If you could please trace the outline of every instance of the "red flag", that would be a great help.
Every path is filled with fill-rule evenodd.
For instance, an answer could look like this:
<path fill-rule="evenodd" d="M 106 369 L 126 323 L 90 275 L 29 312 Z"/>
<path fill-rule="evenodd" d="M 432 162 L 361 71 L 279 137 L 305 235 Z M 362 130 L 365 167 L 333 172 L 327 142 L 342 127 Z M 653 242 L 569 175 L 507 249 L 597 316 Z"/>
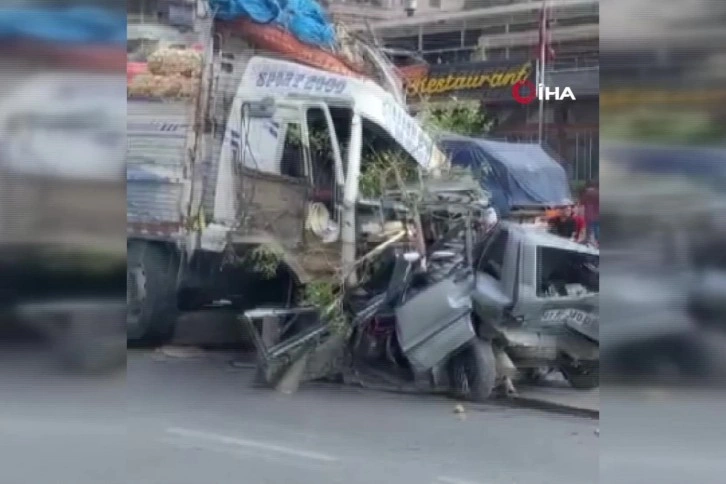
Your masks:
<path fill-rule="evenodd" d="M 542 59 L 543 55 L 546 62 L 555 59 L 555 52 L 551 45 L 549 9 L 546 0 L 544 0 L 540 14 L 539 31 L 539 38 L 537 48 L 537 59 Z"/>

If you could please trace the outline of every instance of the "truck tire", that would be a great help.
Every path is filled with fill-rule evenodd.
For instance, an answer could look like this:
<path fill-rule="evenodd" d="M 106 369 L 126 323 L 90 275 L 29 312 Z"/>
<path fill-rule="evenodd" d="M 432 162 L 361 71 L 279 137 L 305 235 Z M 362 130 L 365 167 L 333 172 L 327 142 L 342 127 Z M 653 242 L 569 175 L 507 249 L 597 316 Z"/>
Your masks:
<path fill-rule="evenodd" d="M 599 387 L 599 365 L 588 365 L 576 367 L 570 365 L 566 365 L 559 369 L 565 378 L 574 389 L 583 390 L 591 390 Z"/>
<path fill-rule="evenodd" d="M 477 402 L 483 402 L 489 399 L 494 389 L 496 382 L 496 361 L 491 342 L 478 339 L 452 358 L 449 364 L 451 385 L 453 396 L 460 399 Z"/>
<path fill-rule="evenodd" d="M 145 242 L 131 242 L 128 248 L 127 279 L 127 336 L 129 341 L 160 344 L 172 337 L 178 313 L 175 295 L 178 265 L 176 255 L 164 245 Z"/>

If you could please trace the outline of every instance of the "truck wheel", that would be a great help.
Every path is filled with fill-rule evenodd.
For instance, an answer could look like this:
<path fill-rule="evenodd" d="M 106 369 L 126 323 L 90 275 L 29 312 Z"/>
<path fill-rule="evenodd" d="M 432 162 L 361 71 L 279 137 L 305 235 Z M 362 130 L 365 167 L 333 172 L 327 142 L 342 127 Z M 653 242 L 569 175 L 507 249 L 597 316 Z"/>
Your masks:
<path fill-rule="evenodd" d="M 162 343 L 172 336 L 178 312 L 175 298 L 177 267 L 176 256 L 165 246 L 144 242 L 130 244 L 128 248 L 127 279 L 127 336 L 130 341 L 140 341 Z"/>
<path fill-rule="evenodd" d="M 589 390 L 599 387 L 599 365 L 587 365 L 575 367 L 571 365 L 567 365 L 560 368 L 560 369 L 565 378 L 573 388 L 580 390 Z"/>
<path fill-rule="evenodd" d="M 478 402 L 483 402 L 490 398 L 496 383 L 496 362 L 494 353 L 491 343 L 483 340 L 477 340 L 451 359 L 449 367 L 451 385 L 453 394 L 456 398 Z"/>

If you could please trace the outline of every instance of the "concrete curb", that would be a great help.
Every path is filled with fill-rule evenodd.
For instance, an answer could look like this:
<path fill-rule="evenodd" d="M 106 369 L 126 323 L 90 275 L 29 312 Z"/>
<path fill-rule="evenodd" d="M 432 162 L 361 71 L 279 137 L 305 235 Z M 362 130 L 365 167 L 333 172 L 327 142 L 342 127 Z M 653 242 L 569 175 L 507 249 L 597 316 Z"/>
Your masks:
<path fill-rule="evenodd" d="M 479 406 L 493 405 L 502 407 L 534 409 L 556 414 L 580 417 L 598 420 L 600 415 L 599 409 L 575 406 L 551 401 L 541 398 L 518 396 L 511 397 L 495 396 L 485 403 L 478 403 L 466 402 L 467 407 L 475 409 Z M 427 391 L 410 388 L 403 388 L 377 383 L 363 383 L 354 378 L 341 382 L 326 381 L 321 383 L 331 385 L 341 385 L 349 387 L 378 392 L 405 395 L 436 395 L 448 398 L 447 392 L 441 391 Z M 243 369 L 254 369 L 256 364 L 239 361 L 231 364 L 236 368 Z M 307 385 L 314 382 L 306 382 Z"/>
<path fill-rule="evenodd" d="M 498 397 L 494 396 L 487 402 L 478 403 L 466 402 L 460 402 L 455 399 L 450 399 L 454 402 L 464 403 L 468 407 L 474 409 L 481 408 L 492 405 L 501 407 L 533 409 L 557 414 L 580 417 L 599 420 L 599 409 L 595 409 L 580 407 L 549 401 L 543 399 L 528 397 Z M 442 396 L 449 399 L 447 392 L 440 392 L 418 391 L 410 389 L 394 388 L 388 387 L 384 385 L 362 385 L 356 382 L 351 382 L 342 384 L 367 390 L 396 394 L 409 395 L 420 395 L 424 394 Z"/>

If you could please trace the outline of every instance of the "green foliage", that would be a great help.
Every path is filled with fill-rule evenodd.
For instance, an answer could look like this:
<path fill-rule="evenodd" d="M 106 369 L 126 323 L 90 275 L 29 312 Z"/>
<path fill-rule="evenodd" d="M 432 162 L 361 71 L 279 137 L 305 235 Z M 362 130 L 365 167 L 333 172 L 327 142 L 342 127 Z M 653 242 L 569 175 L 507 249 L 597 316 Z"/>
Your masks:
<path fill-rule="evenodd" d="M 259 272 L 264 278 L 271 279 L 276 276 L 279 266 L 282 261 L 282 254 L 280 250 L 275 247 L 267 245 L 261 245 L 251 250 L 247 255 L 245 262 L 249 263 L 254 271 Z"/>
<path fill-rule="evenodd" d="M 370 152 L 363 161 L 359 181 L 359 190 L 361 195 L 368 198 L 376 198 L 381 196 L 385 190 L 390 189 L 398 188 L 398 176 L 404 183 L 415 182 L 419 177 L 419 173 L 418 166 L 407 159 L 404 154 L 391 151 L 379 151 L 377 152 Z"/>
<path fill-rule="evenodd" d="M 433 134 L 448 132 L 466 136 L 479 137 L 488 133 L 493 125 L 493 120 L 488 118 L 481 110 L 478 101 L 456 101 L 434 104 L 424 101 L 418 115 L 419 119 L 426 130 Z"/>
<path fill-rule="evenodd" d="M 330 281 L 315 281 L 308 284 L 304 287 L 301 299 L 303 305 L 321 309 L 321 316 L 327 320 L 332 332 L 337 334 L 346 335 L 350 329 L 348 323 L 342 304 L 342 299 L 341 287 L 337 284 Z"/>

